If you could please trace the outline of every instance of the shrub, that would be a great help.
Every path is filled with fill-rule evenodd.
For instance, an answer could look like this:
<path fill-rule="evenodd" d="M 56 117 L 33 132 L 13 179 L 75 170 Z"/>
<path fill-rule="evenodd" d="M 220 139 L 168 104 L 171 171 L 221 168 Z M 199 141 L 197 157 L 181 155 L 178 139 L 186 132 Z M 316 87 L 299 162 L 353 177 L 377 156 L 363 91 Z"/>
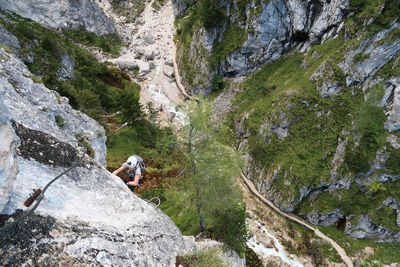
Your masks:
<path fill-rule="evenodd" d="M 216 219 L 215 230 L 216 237 L 223 240 L 226 245 L 236 251 L 240 256 L 240 257 L 244 257 L 246 250 L 246 242 L 248 238 L 247 228 L 245 221 L 247 217 L 245 207 L 241 206 L 232 206 L 230 209 L 226 210 L 222 213 L 216 213 L 215 216 Z"/>
<path fill-rule="evenodd" d="M 56 123 L 59 128 L 63 128 L 64 126 L 64 122 L 63 118 L 59 115 L 56 115 L 55 118 Z"/>
<path fill-rule="evenodd" d="M 213 92 L 217 92 L 217 93 L 222 91 L 224 87 L 224 82 L 222 77 L 218 75 L 217 75 L 213 77 L 212 84 L 212 90 Z"/>
<path fill-rule="evenodd" d="M 209 249 L 207 250 L 202 250 L 194 254 L 186 255 L 182 257 L 177 257 L 177 266 L 179 265 L 195 267 L 207 267 L 211 266 L 216 267 L 222 267 L 226 266 L 221 258 L 221 253 L 223 252 L 217 249 Z"/>
<path fill-rule="evenodd" d="M 134 90 L 128 89 L 129 90 L 121 91 L 118 97 L 117 98 L 117 103 L 119 103 L 119 107 L 120 115 L 121 119 L 132 124 L 139 120 L 142 116 L 141 105 L 139 102 L 139 97 L 135 92 Z"/>

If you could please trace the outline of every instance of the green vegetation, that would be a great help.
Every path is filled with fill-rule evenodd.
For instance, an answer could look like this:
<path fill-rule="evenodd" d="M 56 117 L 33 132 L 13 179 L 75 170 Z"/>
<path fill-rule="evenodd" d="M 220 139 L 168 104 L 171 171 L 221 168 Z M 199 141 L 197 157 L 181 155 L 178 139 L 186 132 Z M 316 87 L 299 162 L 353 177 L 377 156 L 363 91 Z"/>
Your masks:
<path fill-rule="evenodd" d="M 389 76 L 400 76 L 400 59 L 399 61 L 400 56 L 396 56 L 398 57 L 395 57 L 387 64 L 382 67 L 377 73 L 377 75 L 381 77 L 386 78 Z"/>
<path fill-rule="evenodd" d="M 81 146 L 82 145 L 86 150 L 86 154 L 90 156 L 92 158 L 94 158 L 94 151 L 90 145 L 85 135 L 85 133 L 78 133 L 80 134 L 75 134 L 75 138 L 77 139 Z"/>
<path fill-rule="evenodd" d="M 223 33 L 223 37 L 221 42 L 215 41 L 213 45 L 213 51 L 210 59 L 210 64 L 215 67 L 220 61 L 225 59 L 227 55 L 228 55 L 238 50 L 243 44 L 247 37 L 247 34 L 245 30 L 236 25 L 228 26 L 227 30 Z"/>
<path fill-rule="evenodd" d="M 105 52 L 118 57 L 121 47 L 122 47 L 122 43 L 119 37 L 115 34 L 111 34 L 103 35 L 99 36 L 93 33 L 87 31 L 83 28 L 75 30 L 63 30 L 63 34 L 68 37 L 77 42 L 92 46 L 99 47 Z"/>
<path fill-rule="evenodd" d="M 325 259 L 326 259 L 332 262 L 342 263 L 342 260 L 340 256 L 337 252 L 330 244 L 325 242 L 317 237 L 314 232 L 312 232 L 300 225 L 291 221 L 287 221 L 288 235 L 293 239 L 298 246 L 296 248 L 290 240 L 284 240 L 282 243 L 289 252 L 290 253 L 296 255 L 307 255 L 311 257 L 313 266 L 325 266 Z"/>
<path fill-rule="evenodd" d="M 159 11 L 164 4 L 165 4 L 166 0 L 154 0 L 152 4 L 153 9 L 157 11 Z"/>
<path fill-rule="evenodd" d="M 365 54 L 364 56 L 362 52 L 359 52 L 361 53 L 356 53 L 358 54 L 354 55 L 354 64 L 365 61 L 366 60 L 370 57 L 370 54 Z"/>
<path fill-rule="evenodd" d="M 186 83 L 192 87 L 205 86 L 201 84 L 195 84 L 195 81 L 201 80 L 209 81 L 209 77 L 205 77 L 198 71 L 198 57 L 207 64 L 206 67 L 210 69 L 214 69 L 218 66 L 220 62 L 225 60 L 228 55 L 238 50 L 242 46 L 246 39 L 249 32 L 235 24 L 230 24 L 225 14 L 226 7 L 223 6 L 223 2 L 219 0 L 203 0 L 198 2 L 190 1 L 191 6 L 187 10 L 184 16 L 176 20 L 177 32 L 175 38 L 177 41 L 177 48 L 179 52 L 177 60 L 181 69 L 186 70 L 182 74 Z M 204 27 L 208 31 L 219 28 L 218 35 L 213 44 L 212 54 L 208 58 L 207 51 L 194 38 L 198 38 L 198 34 L 200 27 Z M 237 13 L 239 18 L 246 20 L 245 13 L 245 7 L 250 1 L 240 1 L 237 5 L 238 10 L 234 9 L 235 5 L 230 1 L 231 8 L 230 13 Z M 189 59 L 190 51 L 193 51 L 192 45 L 196 45 L 197 55 Z"/>
<path fill-rule="evenodd" d="M 189 112 L 190 123 L 181 132 L 182 140 L 175 142 L 167 138 L 160 139 L 162 145 L 158 145 L 159 148 L 168 148 L 174 143 L 174 147 L 167 157 L 176 159 L 180 154 L 181 169 L 179 177 L 171 179 L 165 187 L 159 189 L 155 192 L 165 199 L 160 208 L 168 214 L 185 235 L 196 235 L 201 230 L 214 238 L 222 241 L 229 247 L 235 250 L 242 256 L 244 255 L 247 232 L 245 223 L 246 215 L 245 208 L 240 191 L 235 184 L 240 161 L 238 157 L 233 151 L 221 143 L 225 136 L 223 128 L 215 126 L 211 119 L 211 106 L 202 101 L 199 103 L 193 103 Z"/>
<path fill-rule="evenodd" d="M 385 166 L 388 172 L 393 175 L 400 175 L 400 151 L 399 149 L 395 149 L 391 147 L 387 150 L 388 158 L 386 162 L 385 161 Z"/>
<path fill-rule="evenodd" d="M 0 44 L 0 48 L 2 48 L 8 53 L 13 54 L 13 53 L 12 49 L 7 46 L 3 44 Z"/>
<path fill-rule="evenodd" d="M 378 261 L 384 264 L 388 264 L 400 262 L 400 254 L 398 253 L 399 249 L 399 244 L 393 243 L 378 243 L 368 240 L 359 240 L 353 239 L 345 234 L 340 230 L 333 227 L 318 227 L 320 231 L 335 240 L 339 245 L 345 249 L 346 253 L 350 256 L 354 256 L 362 251 L 365 247 L 370 247 L 374 249 L 374 253 L 368 257 L 367 261 Z"/>
<path fill-rule="evenodd" d="M 59 128 L 63 128 L 64 126 L 64 119 L 61 117 L 63 116 L 57 115 L 56 114 L 55 119 L 56 123 Z"/>
<path fill-rule="evenodd" d="M 115 12 L 121 16 L 123 16 L 127 18 L 127 22 L 134 22 L 137 17 L 143 12 L 145 8 L 145 4 L 144 1 L 140 0 L 131 0 L 127 1 L 123 0 L 112 0 L 111 2 L 114 12 Z"/>
<path fill-rule="evenodd" d="M 351 18 L 352 21 L 356 22 L 354 28 L 358 27 L 370 19 L 373 19 L 373 23 L 369 24 L 366 28 L 366 32 L 370 35 L 375 33 L 381 30 L 389 28 L 391 23 L 400 17 L 400 7 L 396 1 L 388 0 L 350 0 L 350 5 L 358 11 L 356 15 Z"/>
<path fill-rule="evenodd" d="M 384 108 L 377 106 L 384 94 L 384 84 L 377 84 L 366 93 L 355 87 L 346 87 L 345 78 L 338 65 L 344 58 L 348 51 L 357 47 L 360 41 L 351 39 L 346 41 L 340 36 L 321 45 L 314 46 L 305 54 L 290 53 L 277 61 L 267 65 L 244 81 L 242 85 L 242 92 L 238 94 L 234 103 L 239 108 L 229 116 L 229 124 L 232 130 L 241 120 L 245 130 L 249 130 L 248 151 L 253 157 L 255 166 L 275 176 L 271 186 L 274 191 L 275 201 L 284 207 L 290 201 L 296 200 L 300 195 L 299 187 L 318 187 L 331 181 L 332 162 L 339 142 L 346 142 L 344 161 L 336 169 L 338 177 L 351 177 L 362 176 L 369 170 L 378 151 L 388 149 L 389 158 L 385 166 L 393 174 L 398 174 L 399 152 L 391 147 L 386 141 L 388 134 L 384 127 L 385 117 Z M 340 207 L 346 217 L 353 213 L 353 223 L 361 214 L 368 214 L 373 222 L 386 228 L 398 231 L 393 210 L 381 207 L 384 200 L 390 196 L 398 196 L 398 183 L 393 181 L 384 183 L 376 182 L 370 177 L 365 177 L 365 185 L 352 184 L 349 190 L 341 189 L 334 192 L 325 191 L 314 196 L 313 200 L 305 199 L 296 207 L 295 212 L 304 215 L 316 209 L 323 213 L 329 213 Z M 323 83 L 311 80 L 311 75 L 318 70 L 323 74 L 323 79 L 338 83 L 342 88 L 338 94 L 322 99 L 318 88 Z M 397 71 L 396 61 L 392 60 L 385 71 L 390 74 Z M 360 53 L 355 59 L 363 62 L 368 56 Z M 278 135 L 277 128 L 288 132 L 287 136 Z M 373 175 L 380 175 L 382 169 Z"/>
<path fill-rule="evenodd" d="M 218 93 L 222 91 L 223 90 L 225 85 L 222 77 L 218 75 L 214 76 L 214 77 L 212 81 L 212 92 Z"/>
<path fill-rule="evenodd" d="M 318 210 L 323 214 L 331 212 L 338 208 L 342 210 L 344 216 L 357 215 L 352 219 L 352 223 L 357 223 L 357 219 L 361 215 L 369 214 L 373 223 L 399 232 L 400 228 L 396 226 L 396 216 L 386 208 L 382 208 L 382 202 L 391 196 L 397 199 L 400 197 L 400 181 L 392 181 L 377 185 L 379 182 L 374 185 L 374 178 L 362 185 L 352 184 L 349 190 L 343 189 L 330 193 L 329 191 L 324 191 L 322 192 L 312 200 L 308 199 L 303 200 L 297 208 L 295 213 L 306 214 L 314 210 Z M 383 211 L 387 212 L 385 216 L 381 216 Z"/>
<path fill-rule="evenodd" d="M 208 250 L 202 250 L 194 254 L 186 255 L 182 257 L 178 257 L 176 262 L 183 266 L 198 267 L 207 267 L 211 266 L 216 267 L 223 267 L 227 266 L 224 262 L 221 257 L 222 251 L 221 251 L 217 249 L 212 249 Z"/>
<path fill-rule="evenodd" d="M 33 74 L 32 80 L 38 83 L 42 83 L 48 88 L 57 91 L 63 96 L 68 97 L 71 105 L 75 108 L 80 109 L 94 118 L 100 120 L 103 113 L 107 112 L 124 111 L 126 107 L 121 107 L 118 102 L 121 97 L 130 94 L 134 91 L 138 94 L 139 90 L 139 86 L 131 82 L 129 76 L 118 69 L 100 63 L 87 51 L 78 47 L 67 38 L 63 37 L 52 31 L 43 28 L 38 24 L 26 19 L 13 15 L 7 15 L 10 20 L 15 22 L 13 24 L 0 19 L 0 23 L 4 24 L 7 29 L 17 37 L 22 47 L 19 52 L 23 57 L 32 54 L 34 59 L 33 63 L 27 63 L 28 68 Z M 74 79 L 62 81 L 57 79 L 56 73 L 60 65 L 62 58 L 68 54 L 73 58 L 75 64 L 74 71 Z"/>

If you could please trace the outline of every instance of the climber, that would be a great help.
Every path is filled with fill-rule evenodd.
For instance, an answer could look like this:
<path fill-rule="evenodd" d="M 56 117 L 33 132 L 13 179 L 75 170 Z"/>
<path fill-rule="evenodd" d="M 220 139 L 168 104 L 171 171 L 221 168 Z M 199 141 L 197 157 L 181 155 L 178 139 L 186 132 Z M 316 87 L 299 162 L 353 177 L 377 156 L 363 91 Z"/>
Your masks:
<path fill-rule="evenodd" d="M 140 181 L 142 178 L 142 172 L 146 169 L 145 166 L 144 162 L 142 158 L 136 155 L 132 155 L 134 156 L 130 156 L 126 162 L 122 164 L 123 165 L 112 173 L 116 175 L 122 171 L 125 170 L 128 177 L 128 182 L 126 183 L 131 191 L 135 191 L 133 190 L 140 185 Z"/>

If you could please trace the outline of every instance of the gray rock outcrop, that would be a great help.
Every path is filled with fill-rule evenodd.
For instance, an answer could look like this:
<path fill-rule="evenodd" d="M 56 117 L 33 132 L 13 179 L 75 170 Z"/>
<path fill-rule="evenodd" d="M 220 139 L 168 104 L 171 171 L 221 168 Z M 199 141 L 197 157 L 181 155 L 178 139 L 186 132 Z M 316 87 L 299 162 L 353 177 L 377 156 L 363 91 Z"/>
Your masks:
<path fill-rule="evenodd" d="M 2 44 L 10 48 L 15 52 L 19 50 L 21 47 L 17 38 L 10 32 L 1 24 L 0 25 L 0 44 Z"/>
<path fill-rule="evenodd" d="M 398 77 L 390 80 L 391 84 L 392 85 L 387 88 L 390 88 L 390 95 L 394 96 L 393 97 L 393 101 L 389 107 L 389 112 L 387 120 L 385 123 L 385 128 L 390 132 L 392 132 L 400 129 L 400 77 Z"/>
<path fill-rule="evenodd" d="M 94 152 L 94 158 L 102 164 L 105 164 L 106 151 L 105 140 L 106 140 L 104 128 L 95 121 L 86 115 L 73 109 L 68 103 L 68 99 L 60 96 L 57 92 L 48 90 L 43 84 L 33 82 L 31 78 L 33 76 L 22 62 L 13 55 L 7 53 L 0 47 L 0 85 L 5 89 L 4 100 L 4 104 L 9 110 L 10 118 L 30 128 L 38 130 L 51 135 L 62 141 L 77 145 L 76 141 L 86 140 Z"/>
<path fill-rule="evenodd" d="M 33 214 L 5 232 L 0 232 L 0 265 L 22 266 L 27 265 L 42 266 L 46 265 L 97 266 L 171 266 L 175 263 L 175 256 L 181 252 L 184 245 L 182 234 L 168 216 L 138 197 L 129 190 L 120 178 L 109 173 L 102 164 L 86 155 L 80 164 L 54 182 L 44 194 L 44 198 Z M 96 158 L 102 159 L 102 152 L 105 148 L 104 130 L 98 123 L 83 114 L 79 114 L 69 106 L 66 99 L 60 97 L 41 84 L 34 83 L 31 79 L 32 75 L 18 58 L 0 48 L 0 136 L 4 138 L 0 146 L 1 203 L 0 226 L 17 218 L 26 209 L 23 204 L 30 195 L 33 189 L 43 189 L 55 177 L 77 162 L 82 154 L 74 146 L 75 133 L 85 130 L 97 154 Z M 55 115 L 63 116 L 65 124 L 61 129 L 53 119 Z"/>
<path fill-rule="evenodd" d="M 43 26 L 55 29 L 60 29 L 58 28 L 69 30 L 83 28 L 88 32 L 92 32 L 98 35 L 111 34 L 115 33 L 115 29 L 113 21 L 105 15 L 99 6 L 92 0 L 63 0 L 59 1 L 51 0 L 35 0 L 31 1 L 21 0 L 4 0 L 0 2 L 0 9 L 6 11 L 15 13 L 21 16 L 32 20 L 39 23 Z"/>
<path fill-rule="evenodd" d="M 399 27 L 398 23 L 392 23 L 389 28 L 376 33 L 347 52 L 343 61 L 335 66 L 327 61 L 322 61 L 311 76 L 312 80 L 316 81 L 316 86 L 322 98 L 333 98 L 348 90 L 360 90 L 364 95 L 364 100 L 367 101 L 370 95 L 376 92 L 376 85 L 381 86 L 379 90 L 381 99 L 377 99 L 375 105 L 385 108 L 386 120 L 384 126 L 390 134 L 387 138 L 388 144 L 373 152 L 375 157 L 368 162 L 370 169 L 364 173 L 356 174 L 343 170 L 348 164 L 345 159 L 346 152 L 352 144 L 351 138 L 355 134 L 342 129 L 337 139 L 336 152 L 332 154 L 329 167 L 330 179 L 318 179 L 319 185 L 297 185 L 295 181 L 289 178 L 292 170 L 287 168 L 285 172 L 281 171 L 281 166 L 278 162 L 270 169 L 264 167 L 247 155 L 247 163 L 246 174 L 255 184 L 259 192 L 272 201 L 283 210 L 293 211 L 304 198 L 313 203 L 313 195 L 326 190 L 340 194 L 339 189 L 349 190 L 354 185 L 365 189 L 370 183 L 371 176 L 384 185 L 388 182 L 398 181 L 399 176 L 389 173 L 386 168 L 385 163 L 391 155 L 386 152 L 392 148 L 400 149 L 400 142 L 395 133 L 400 127 L 399 87 L 400 83 L 399 76 L 386 76 L 381 74 L 389 71 L 381 68 L 394 61 L 392 69 L 397 68 L 400 50 L 400 40 L 394 31 L 398 31 Z M 352 219 L 353 214 L 345 214 L 341 206 L 333 207 L 331 212 L 322 213 L 316 208 L 306 214 L 301 214 L 311 223 L 317 225 L 332 225 L 346 221 L 346 229 L 345 233 L 355 238 L 364 238 L 382 242 L 398 242 L 400 234 L 399 232 L 373 221 L 372 216 L 376 216 L 379 209 L 368 211 L 371 213 L 358 214 L 355 223 Z M 268 144 L 276 126 L 280 123 L 286 124 L 280 112 L 276 112 L 276 107 L 273 112 L 267 114 L 260 124 L 258 134 Z M 247 121 L 253 111 L 245 111 L 235 122 L 236 137 L 239 142 L 238 148 L 244 152 L 248 148 L 249 128 Z M 388 202 L 387 206 L 393 209 L 397 216 L 394 223 L 399 225 L 400 219 L 400 212 L 396 202 Z M 316 112 L 316 118 L 334 111 L 330 108 L 323 111 Z M 315 50 L 311 56 L 311 60 L 316 60 L 320 57 Z M 291 125 L 288 124 L 287 138 L 291 137 Z M 279 131 L 275 133 L 281 140 L 285 138 Z M 312 108 L 309 102 L 301 101 L 300 103 Z M 358 118 L 351 117 L 355 125 Z M 273 187 L 274 182 L 282 188 Z M 337 67 L 334 71 L 331 66 Z M 306 64 L 301 65 L 307 69 Z M 274 103 L 280 103 L 276 99 Z M 313 108 L 318 108 L 316 104 Z M 287 188 L 291 188 L 290 192 Z"/>
<path fill-rule="evenodd" d="M 56 77 L 60 80 L 70 80 L 74 78 L 74 71 L 75 63 L 73 59 L 70 54 L 65 54 L 62 58 L 60 65 L 56 72 Z"/>
<path fill-rule="evenodd" d="M 203 93 L 210 87 L 210 79 L 216 72 L 223 76 L 240 76 L 247 75 L 263 65 L 279 59 L 282 54 L 294 48 L 307 49 L 313 44 L 321 43 L 330 38 L 334 37 L 343 26 L 342 21 L 349 12 L 349 0 L 318 1 L 284 0 L 274 0 L 261 3 L 257 8 L 255 3 L 251 3 L 247 6 L 245 11 L 248 18 L 246 22 L 240 22 L 229 4 L 223 2 L 224 8 L 229 18 L 221 29 L 212 29 L 208 32 L 203 28 L 193 33 L 190 51 L 189 55 L 180 55 L 179 49 L 177 56 L 179 65 L 183 57 L 188 57 L 187 61 L 196 63 L 196 73 L 191 74 L 192 80 L 189 85 L 185 79 L 185 75 L 182 71 L 183 81 L 187 87 Z M 219 62 L 218 67 L 210 67 L 206 61 L 212 52 L 214 42 L 221 41 L 222 35 L 217 32 L 226 30 L 228 24 L 238 24 L 241 29 L 246 32 L 247 38 L 240 48 Z M 181 15 L 185 8 L 185 1 L 177 0 L 172 2 L 176 14 Z M 250 10 L 260 8 L 261 12 L 256 16 Z M 335 90 L 328 87 L 328 91 Z"/>
<path fill-rule="evenodd" d="M 321 214 L 319 210 L 314 210 L 308 214 L 307 215 L 307 220 L 314 225 L 329 226 L 334 224 L 338 222 L 339 220 L 344 218 L 343 213 L 340 209 L 335 209 L 335 210 L 329 213 L 325 214 Z"/>
<path fill-rule="evenodd" d="M 183 242 L 181 233 L 167 216 L 130 192 L 121 179 L 109 173 L 97 162 L 86 156 L 82 163 L 55 182 L 45 193 L 45 198 L 36 210 L 35 215 L 27 219 L 27 228 L 22 224 L 1 236 L 0 262 L 4 265 L 11 264 L 24 265 L 34 260 L 39 266 L 47 261 L 54 262 L 60 261 L 65 264 L 82 265 L 154 266 L 168 266 L 175 260 L 175 256 L 180 250 Z M 77 161 L 80 156 L 78 151 L 69 144 L 61 142 L 53 137 L 37 130 L 30 129 L 13 121 L 12 124 L 21 143 L 17 150 L 18 171 L 10 198 L 1 217 L 6 220 L 11 216 L 19 217 L 19 210 L 24 210 L 23 201 L 28 198 L 32 188 L 42 188 L 54 177 Z M 34 250 L 33 256 L 28 252 Z"/>
<path fill-rule="evenodd" d="M 172 2 L 173 11 L 175 18 L 176 18 L 184 14 L 189 5 L 188 5 L 187 1 L 181 0 L 174 0 L 170 1 Z"/>
<path fill-rule="evenodd" d="M 4 208 L 9 199 L 9 197 L 15 177 L 17 174 L 17 162 L 15 157 L 16 153 L 17 140 L 13 130 L 8 123 L 7 125 L 9 112 L 4 103 L 4 99 L 5 91 L 4 87 L 0 85 L 0 148 L 0 212 Z"/>
<path fill-rule="evenodd" d="M 337 65 L 342 69 L 343 73 L 346 77 L 346 85 L 349 86 L 364 83 L 364 92 L 369 85 L 368 80 L 373 78 L 376 73 L 395 56 L 400 52 L 400 39 L 397 39 L 388 44 L 386 42 L 380 45 L 379 42 L 389 35 L 391 31 L 400 29 L 400 23 L 394 23 L 391 28 L 379 32 L 372 37 L 365 40 L 354 50 L 350 51 L 345 57 L 344 61 Z M 355 59 L 356 55 L 360 55 L 366 58 L 359 62 Z"/>
<path fill-rule="evenodd" d="M 345 233 L 348 235 L 356 239 L 362 239 L 366 238 L 378 241 L 391 242 L 400 242 L 400 232 L 395 232 L 379 225 L 375 225 L 370 219 L 368 215 L 361 215 L 356 224 L 346 223 Z"/>

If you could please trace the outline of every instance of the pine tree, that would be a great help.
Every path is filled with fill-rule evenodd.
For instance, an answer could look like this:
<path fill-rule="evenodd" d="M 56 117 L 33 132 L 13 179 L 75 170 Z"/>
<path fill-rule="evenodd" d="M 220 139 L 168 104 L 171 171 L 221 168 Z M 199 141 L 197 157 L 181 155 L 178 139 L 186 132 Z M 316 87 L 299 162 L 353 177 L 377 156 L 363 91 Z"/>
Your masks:
<path fill-rule="evenodd" d="M 246 216 L 245 207 L 240 190 L 235 182 L 236 178 L 239 177 L 239 171 L 240 157 L 236 152 L 219 141 L 224 130 L 223 126 L 218 124 L 211 119 L 212 111 L 211 105 L 202 100 L 192 103 L 188 112 L 189 122 L 182 131 L 184 140 L 187 147 L 187 159 L 189 172 L 190 182 L 186 183 L 187 189 L 192 193 L 186 195 L 193 197 L 191 203 L 196 206 L 199 218 L 199 222 L 201 231 L 212 229 L 212 232 L 225 241 L 227 245 L 233 248 L 240 253 L 244 253 L 244 246 L 247 236 L 245 221 Z"/>

